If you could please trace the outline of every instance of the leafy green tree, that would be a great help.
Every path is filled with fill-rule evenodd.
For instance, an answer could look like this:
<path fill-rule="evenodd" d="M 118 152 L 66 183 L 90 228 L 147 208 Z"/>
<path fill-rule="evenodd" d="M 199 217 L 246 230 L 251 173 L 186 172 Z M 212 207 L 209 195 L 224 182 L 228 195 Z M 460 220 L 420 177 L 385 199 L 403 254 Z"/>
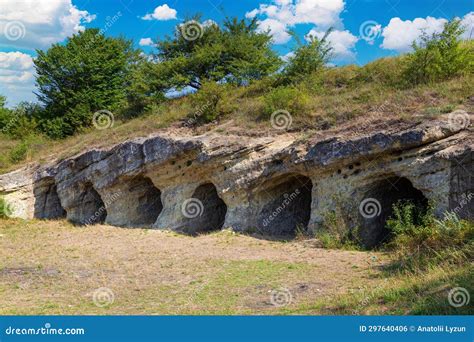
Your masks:
<path fill-rule="evenodd" d="M 330 60 L 332 56 L 333 49 L 330 45 L 327 39 L 332 30 L 330 28 L 320 40 L 315 36 L 309 35 L 307 44 L 303 44 L 294 32 L 290 32 L 295 39 L 298 45 L 294 53 L 294 55 L 289 58 L 288 62 L 283 71 L 283 78 L 288 82 L 296 82 L 300 81 L 309 75 L 324 68 L 325 66 Z"/>
<path fill-rule="evenodd" d="M 199 24 L 199 16 L 195 18 L 177 26 L 173 37 L 169 36 L 157 43 L 158 52 L 155 56 L 156 62 L 150 66 L 151 87 L 158 90 L 181 89 L 188 86 L 199 90 L 204 82 L 208 81 L 233 83 L 239 85 L 260 79 L 278 70 L 281 65 L 281 61 L 278 56 L 271 48 L 271 37 L 268 32 L 259 32 L 256 19 L 250 20 L 226 19 L 222 27 L 215 23 Z"/>
<path fill-rule="evenodd" d="M 414 52 L 408 55 L 406 67 L 404 71 L 404 79 L 410 84 L 414 84 L 427 83 L 447 79 L 454 77 L 467 70 L 472 63 L 472 53 L 461 40 L 461 36 L 465 29 L 458 18 L 446 23 L 442 32 L 429 35 L 424 31 L 419 42 L 413 42 L 412 47 Z"/>
<path fill-rule="evenodd" d="M 54 137 L 61 137 L 75 133 L 78 129 L 91 125 L 92 113 L 99 110 L 107 110 L 114 111 L 125 104 L 130 83 L 130 76 L 135 68 L 139 59 L 139 52 L 132 48 L 132 42 L 121 38 L 106 37 L 97 29 L 87 29 L 67 39 L 66 45 L 54 44 L 46 51 L 37 50 L 38 56 L 34 61 L 37 74 L 38 99 L 44 104 L 45 110 L 42 116 L 41 128 L 48 134 Z"/>

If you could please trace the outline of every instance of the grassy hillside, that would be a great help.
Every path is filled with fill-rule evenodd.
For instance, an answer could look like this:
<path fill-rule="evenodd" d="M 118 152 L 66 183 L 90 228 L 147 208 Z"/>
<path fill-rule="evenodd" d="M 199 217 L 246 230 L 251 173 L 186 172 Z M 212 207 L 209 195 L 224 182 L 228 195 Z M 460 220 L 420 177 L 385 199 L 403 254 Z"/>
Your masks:
<path fill-rule="evenodd" d="M 149 106 L 141 116 L 133 118 L 123 113 L 114 113 L 114 125 L 108 128 L 100 130 L 93 127 L 71 137 L 61 140 L 53 140 L 34 132 L 18 140 L 0 132 L 0 172 L 5 172 L 32 162 L 43 162 L 57 158 L 61 159 L 93 147 L 103 147 L 118 143 L 130 138 L 144 136 L 171 127 L 179 133 L 199 134 L 229 120 L 233 120 L 229 127 L 243 127 L 242 132 L 265 134 L 278 134 L 303 131 L 316 132 L 335 128 L 347 122 L 357 121 L 398 119 L 412 121 L 433 118 L 457 109 L 474 112 L 474 75 L 470 73 L 445 81 L 407 87 L 400 83 L 403 61 L 406 57 L 380 59 L 360 68 L 353 65 L 329 69 L 309 75 L 302 81 L 288 85 L 279 84 L 278 78 L 269 78 L 255 82 L 248 86 L 217 85 L 213 84 L 205 85 L 198 93 L 175 99 L 169 99 L 159 104 Z M 279 110 L 289 111 L 293 121 L 286 131 L 272 128 L 270 121 L 271 114 Z M 200 122 L 203 117 L 212 123 Z"/>

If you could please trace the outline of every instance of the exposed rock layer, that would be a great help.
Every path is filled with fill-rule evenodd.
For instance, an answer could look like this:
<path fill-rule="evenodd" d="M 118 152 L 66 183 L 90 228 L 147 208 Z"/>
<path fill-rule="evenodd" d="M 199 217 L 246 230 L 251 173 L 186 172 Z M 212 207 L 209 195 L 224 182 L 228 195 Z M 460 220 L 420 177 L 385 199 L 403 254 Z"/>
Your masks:
<path fill-rule="evenodd" d="M 452 128 L 445 119 L 413 125 L 397 125 L 390 130 L 380 130 L 346 139 L 337 136 L 327 139 L 317 136 L 304 139 L 296 139 L 290 135 L 254 138 L 213 133 L 195 137 L 177 137 L 162 135 L 128 141 L 108 150 L 93 150 L 48 166 L 35 166 L 0 176 L 0 192 L 14 208 L 14 216 L 25 218 L 59 218 L 65 216 L 72 222 L 83 224 L 102 222 L 118 226 L 166 228 L 192 233 L 228 227 L 238 231 L 258 231 L 268 235 L 292 236 L 298 230 L 316 230 L 326 221 L 336 216 L 342 218 L 349 229 L 357 228 L 361 237 L 367 245 L 373 245 L 384 238 L 384 221 L 390 215 L 393 203 L 400 199 L 411 199 L 423 207 L 432 202 L 438 215 L 452 209 L 464 218 L 474 220 L 474 139 L 471 131 Z M 376 215 L 364 211 L 367 203 L 371 203 Z"/>

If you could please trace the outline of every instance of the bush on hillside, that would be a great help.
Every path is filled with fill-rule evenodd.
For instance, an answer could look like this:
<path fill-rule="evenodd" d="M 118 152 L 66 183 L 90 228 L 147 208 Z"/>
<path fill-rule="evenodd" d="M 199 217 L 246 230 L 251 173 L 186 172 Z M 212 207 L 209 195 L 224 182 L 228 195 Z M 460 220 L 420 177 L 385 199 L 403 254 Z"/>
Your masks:
<path fill-rule="evenodd" d="M 401 203 L 394 205 L 394 215 L 387 223 L 388 228 L 393 232 L 393 238 L 388 247 L 396 252 L 399 258 L 399 265 L 412 270 L 422 269 L 443 262 L 443 263 L 450 262 L 455 263 L 470 260 L 474 257 L 474 223 L 466 221 L 460 220 L 454 212 L 446 213 L 443 219 L 439 220 L 430 212 L 423 214 L 411 203 Z"/>
<path fill-rule="evenodd" d="M 6 201 L 3 197 L 0 197 L 0 219 L 10 218 L 8 217 L 10 217 L 12 213 L 12 209 L 11 207 Z"/>
<path fill-rule="evenodd" d="M 281 86 L 270 90 L 270 91 L 263 96 L 264 108 L 263 117 L 270 117 L 272 113 L 281 110 L 288 111 L 292 115 L 297 115 L 304 114 L 308 110 L 309 98 L 306 92 L 293 86 Z"/>
<path fill-rule="evenodd" d="M 228 84 L 220 84 L 211 81 L 209 82 L 203 82 L 201 89 L 196 93 L 191 96 L 191 103 L 193 111 L 189 116 L 188 122 L 192 125 L 195 123 L 207 123 L 215 120 L 222 115 L 229 111 L 228 104 L 226 100 L 231 90 L 232 86 Z"/>
<path fill-rule="evenodd" d="M 299 40 L 296 34 L 292 33 L 298 44 L 298 46 L 295 50 L 293 55 L 289 57 L 287 64 L 284 69 L 282 75 L 283 82 L 288 84 L 289 83 L 299 82 L 308 76 L 323 69 L 329 62 L 332 56 L 333 49 L 330 45 L 327 38 L 331 33 L 333 29 L 329 29 L 321 39 L 312 35 L 308 36 L 308 41 L 305 45 Z"/>
<path fill-rule="evenodd" d="M 429 35 L 424 32 L 419 42 L 415 41 L 412 45 L 414 52 L 408 55 L 404 72 L 403 77 L 406 82 L 411 85 L 433 82 L 444 80 L 457 76 L 468 71 L 472 63 L 473 57 L 466 45 L 462 43 L 461 36 L 465 29 L 458 18 L 446 23 L 442 32 Z"/>

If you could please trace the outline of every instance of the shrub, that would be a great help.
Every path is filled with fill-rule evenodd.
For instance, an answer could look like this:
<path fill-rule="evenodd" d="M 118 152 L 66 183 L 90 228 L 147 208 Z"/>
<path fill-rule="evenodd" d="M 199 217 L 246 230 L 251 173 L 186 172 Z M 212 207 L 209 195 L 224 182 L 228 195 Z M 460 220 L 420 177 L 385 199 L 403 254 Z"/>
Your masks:
<path fill-rule="evenodd" d="M 272 89 L 271 91 L 264 95 L 263 99 L 264 105 L 264 117 L 270 117 L 270 115 L 276 111 L 280 110 L 284 110 L 288 111 L 292 115 L 296 115 L 304 113 L 308 109 L 309 99 L 308 95 L 303 91 L 297 88 L 292 86 L 284 87 L 283 86 Z"/>
<path fill-rule="evenodd" d="M 474 224 L 471 222 L 460 220 L 455 213 L 446 213 L 443 219 L 440 220 L 434 217 L 432 210 L 422 216 L 411 203 L 399 203 L 394 206 L 394 216 L 387 223 L 388 228 L 392 230 L 394 237 L 387 247 L 395 251 L 398 256 L 398 260 L 397 265 L 412 270 L 417 270 L 441 263 L 459 263 L 474 258 Z"/>
<path fill-rule="evenodd" d="M 229 92 L 230 85 L 222 84 L 222 85 L 212 81 L 210 82 L 203 82 L 201 89 L 191 97 L 191 104 L 194 112 L 190 114 L 190 122 L 207 123 L 215 120 L 220 116 L 228 112 L 228 108 L 226 108 L 226 97 Z"/>
<path fill-rule="evenodd" d="M 17 163 L 26 159 L 29 148 L 29 143 L 26 141 L 22 141 L 14 148 L 10 151 L 9 156 L 11 162 L 13 163 Z"/>
<path fill-rule="evenodd" d="M 321 243 L 323 248 L 334 249 L 360 249 L 354 236 L 358 236 L 356 230 L 352 231 L 348 228 L 340 213 L 333 211 L 324 213 L 323 218 L 323 223 L 321 229 L 316 232 L 315 236 Z"/>
<path fill-rule="evenodd" d="M 387 86 L 397 87 L 403 84 L 402 74 L 404 66 L 406 62 L 406 56 L 396 57 L 382 58 L 374 61 L 360 68 L 356 72 L 357 74 L 355 78 L 357 83 L 372 83 L 381 84 Z"/>
<path fill-rule="evenodd" d="M 349 65 L 347 66 L 334 68 L 330 68 L 321 73 L 321 80 L 325 87 L 336 88 L 348 87 L 353 85 L 355 81 L 358 74 L 358 70 L 361 69 L 355 65 Z"/>
<path fill-rule="evenodd" d="M 6 201 L 3 197 L 0 197 L 0 218 L 3 219 L 8 218 L 10 217 L 12 213 L 12 209 L 10 205 Z"/>
<path fill-rule="evenodd" d="M 333 49 L 330 45 L 328 38 L 332 31 L 330 28 L 321 39 L 315 36 L 308 36 L 308 44 L 302 44 L 296 35 L 292 33 L 296 39 L 298 46 L 294 52 L 294 55 L 289 58 L 288 62 L 283 71 L 283 78 L 287 83 L 298 82 L 302 80 L 309 75 L 321 70 L 326 66 L 332 56 Z"/>
<path fill-rule="evenodd" d="M 414 42 L 412 45 L 414 52 L 408 55 L 405 69 L 403 75 L 405 81 L 412 85 L 432 82 L 449 79 L 468 71 L 473 58 L 465 44 L 462 44 L 461 37 L 464 31 L 460 20 L 456 19 L 446 23 L 442 32 L 428 35 L 424 32 L 420 39 L 420 42 Z"/>

